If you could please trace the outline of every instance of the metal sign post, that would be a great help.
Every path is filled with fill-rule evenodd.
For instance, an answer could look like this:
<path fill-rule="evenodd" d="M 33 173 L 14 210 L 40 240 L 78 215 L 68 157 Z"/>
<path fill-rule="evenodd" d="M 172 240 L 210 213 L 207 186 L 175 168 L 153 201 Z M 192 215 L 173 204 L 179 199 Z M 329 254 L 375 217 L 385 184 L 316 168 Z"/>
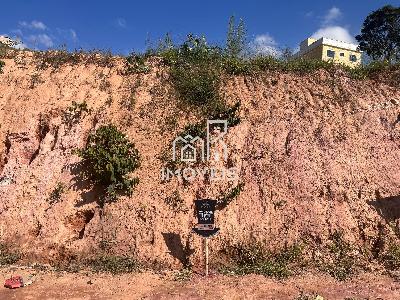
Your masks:
<path fill-rule="evenodd" d="M 214 213 L 217 200 L 205 199 L 195 200 L 196 214 L 198 219 L 198 223 L 193 230 L 196 233 L 204 238 L 205 252 L 205 275 L 208 276 L 209 272 L 209 255 L 208 242 L 208 238 L 216 234 L 219 230 L 219 228 L 216 228 L 214 222 Z"/>

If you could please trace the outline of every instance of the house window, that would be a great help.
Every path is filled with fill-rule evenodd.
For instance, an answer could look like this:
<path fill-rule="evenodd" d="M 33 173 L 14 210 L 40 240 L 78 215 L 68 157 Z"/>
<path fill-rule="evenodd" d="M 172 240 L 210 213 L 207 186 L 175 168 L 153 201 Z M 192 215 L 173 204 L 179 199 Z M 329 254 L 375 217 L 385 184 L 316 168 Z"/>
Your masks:
<path fill-rule="evenodd" d="M 331 58 L 334 58 L 335 56 L 335 51 L 331 50 L 327 50 L 327 56 Z"/>
<path fill-rule="evenodd" d="M 345 55 L 342 51 L 340 54 L 341 57 L 344 57 Z"/>
<path fill-rule="evenodd" d="M 351 53 L 349 58 L 351 62 L 356 62 L 357 60 L 357 59 L 356 55 L 352 54 Z"/>

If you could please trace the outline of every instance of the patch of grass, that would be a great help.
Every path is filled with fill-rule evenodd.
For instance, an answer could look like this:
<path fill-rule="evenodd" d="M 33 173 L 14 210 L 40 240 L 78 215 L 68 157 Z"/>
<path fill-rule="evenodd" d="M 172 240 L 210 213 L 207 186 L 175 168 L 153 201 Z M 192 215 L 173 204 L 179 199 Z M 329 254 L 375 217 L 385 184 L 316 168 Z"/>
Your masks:
<path fill-rule="evenodd" d="M 21 257 L 19 252 L 17 251 L 12 251 L 5 245 L 1 243 L 0 244 L 0 266 L 4 266 L 11 265 L 15 263 L 20 260 Z"/>
<path fill-rule="evenodd" d="M 114 66 L 112 53 L 110 51 L 94 50 L 86 51 L 82 50 L 75 50 L 71 52 L 64 49 L 59 50 L 39 51 L 34 52 L 34 57 L 36 64 L 37 69 L 45 69 L 50 68 L 57 69 L 65 65 L 76 65 L 80 63 L 87 65 L 94 64 L 101 67 L 110 67 Z"/>
<path fill-rule="evenodd" d="M 180 270 L 175 274 L 174 279 L 176 281 L 182 282 L 189 281 L 191 279 L 192 275 L 192 270 L 188 268 L 184 268 Z"/>
<path fill-rule="evenodd" d="M 326 272 L 339 281 L 343 281 L 347 279 L 352 276 L 355 272 L 356 263 L 354 258 L 349 254 L 353 250 L 349 243 L 344 240 L 342 234 L 339 232 L 335 232 L 331 237 L 332 243 L 329 247 L 329 251 L 333 259 L 331 262 L 323 264 L 322 270 Z"/>
<path fill-rule="evenodd" d="M 107 256 L 102 256 L 91 259 L 87 261 L 87 265 L 95 272 L 106 272 L 114 274 L 133 273 L 140 271 L 140 264 L 134 259 L 130 257 L 106 255 Z"/>
<path fill-rule="evenodd" d="M 131 194 L 135 185 L 139 182 L 139 178 L 130 178 L 128 174 L 136 170 L 140 165 L 140 159 L 138 150 L 135 147 L 134 143 L 130 142 L 127 137 L 112 124 L 99 127 L 96 132 L 89 135 L 86 147 L 75 152 L 83 159 L 82 164 L 86 167 L 82 174 L 86 178 L 92 180 L 92 183 L 105 187 L 105 197 L 100 199 L 98 204 L 102 207 L 107 202 L 115 201 L 120 194 Z"/>
<path fill-rule="evenodd" d="M 65 189 L 64 185 L 60 182 L 58 182 L 55 188 L 54 188 L 50 194 L 48 199 L 47 200 L 49 203 L 51 205 L 60 201 L 61 198 L 63 193 L 64 193 Z"/>
<path fill-rule="evenodd" d="M 235 265 L 222 271 L 225 272 L 223 273 L 242 275 L 254 273 L 266 276 L 274 277 L 279 279 L 286 278 L 292 274 L 295 268 L 296 263 L 301 260 L 302 249 L 299 245 L 295 245 L 288 247 L 277 253 L 270 253 L 264 250 L 264 247 L 258 243 L 254 243 L 248 245 L 240 244 L 233 247 L 228 254 L 234 259 Z"/>
<path fill-rule="evenodd" d="M 398 245 L 394 244 L 390 245 L 385 253 L 382 258 L 384 264 L 387 269 L 392 270 L 400 270 L 400 246 Z"/>

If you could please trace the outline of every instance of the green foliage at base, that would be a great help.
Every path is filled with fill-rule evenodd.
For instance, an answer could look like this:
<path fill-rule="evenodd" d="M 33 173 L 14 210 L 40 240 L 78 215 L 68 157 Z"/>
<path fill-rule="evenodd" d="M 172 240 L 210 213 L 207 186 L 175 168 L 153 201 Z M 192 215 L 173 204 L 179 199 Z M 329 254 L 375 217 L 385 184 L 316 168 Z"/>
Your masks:
<path fill-rule="evenodd" d="M 389 247 L 383 256 L 383 262 L 386 268 L 390 270 L 400 270 L 400 246 L 392 244 Z"/>
<path fill-rule="evenodd" d="M 140 269 L 140 264 L 134 259 L 130 257 L 120 256 L 116 256 L 106 255 L 108 256 L 103 256 L 88 260 L 87 264 L 93 271 L 98 272 L 106 272 L 114 274 L 118 274 L 138 272 Z"/>
<path fill-rule="evenodd" d="M 355 266 L 356 268 L 355 259 L 351 255 L 352 248 L 349 243 L 344 240 L 342 234 L 336 231 L 331 237 L 332 243 L 329 247 L 329 251 L 334 261 L 327 263 L 323 264 L 321 269 L 329 274 L 336 279 L 340 281 L 345 280 L 355 273 Z"/>
<path fill-rule="evenodd" d="M 13 264 L 20 260 L 20 256 L 19 252 L 12 251 L 5 245 L 1 243 L 0 244 L 0 266 L 5 266 Z"/>
<path fill-rule="evenodd" d="M 103 202 L 115 201 L 119 193 L 131 194 L 134 186 L 138 183 L 138 178 L 129 178 L 128 175 L 140 166 L 140 159 L 138 151 L 133 143 L 113 125 L 105 125 L 97 129 L 95 133 L 89 135 L 86 147 L 77 151 L 77 153 L 83 160 L 85 167 L 84 176 L 92 181 L 96 184 L 106 187 L 106 196 Z"/>
<path fill-rule="evenodd" d="M 268 253 L 261 244 L 256 243 L 247 245 L 243 244 L 234 246 L 230 251 L 230 256 L 234 258 L 235 265 L 222 271 L 227 274 L 245 275 L 243 274 L 257 274 L 279 278 L 286 278 L 293 273 L 293 270 L 295 266 L 295 262 L 301 260 L 302 250 L 301 246 L 295 245 L 288 247 L 277 253 Z"/>

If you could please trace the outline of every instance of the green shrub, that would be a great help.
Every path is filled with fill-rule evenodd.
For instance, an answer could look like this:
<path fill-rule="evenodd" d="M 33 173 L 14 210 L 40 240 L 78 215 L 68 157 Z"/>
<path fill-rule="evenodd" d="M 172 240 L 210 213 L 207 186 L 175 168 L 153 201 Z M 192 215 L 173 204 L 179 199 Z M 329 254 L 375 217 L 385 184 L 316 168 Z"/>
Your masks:
<path fill-rule="evenodd" d="M 0 59 L 0 74 L 4 73 L 3 72 L 3 68 L 5 65 L 4 61 L 1 61 Z"/>
<path fill-rule="evenodd" d="M 137 169 L 140 165 L 139 153 L 134 144 L 129 141 L 126 136 L 122 133 L 113 125 L 105 125 L 97 129 L 95 133 L 89 135 L 86 147 L 77 151 L 77 154 L 83 159 L 83 163 L 86 167 L 84 172 L 84 176 L 90 179 L 96 184 L 98 184 L 106 188 L 106 194 L 104 199 L 100 203 L 102 206 L 105 202 L 116 201 L 118 193 L 126 193 L 131 194 L 134 186 L 138 183 L 138 178 L 129 178 L 127 175 Z"/>
<path fill-rule="evenodd" d="M 0 244 L 0 266 L 4 266 L 13 264 L 17 262 L 20 258 L 20 256 L 19 252 L 12 251 L 5 245 L 1 243 Z"/>
<path fill-rule="evenodd" d="M 102 256 L 91 259 L 87 261 L 87 265 L 95 272 L 106 272 L 114 274 L 130 273 L 134 272 L 138 272 L 140 269 L 140 264 L 134 259 L 130 257 L 119 256 L 105 255 L 107 256 Z"/>

